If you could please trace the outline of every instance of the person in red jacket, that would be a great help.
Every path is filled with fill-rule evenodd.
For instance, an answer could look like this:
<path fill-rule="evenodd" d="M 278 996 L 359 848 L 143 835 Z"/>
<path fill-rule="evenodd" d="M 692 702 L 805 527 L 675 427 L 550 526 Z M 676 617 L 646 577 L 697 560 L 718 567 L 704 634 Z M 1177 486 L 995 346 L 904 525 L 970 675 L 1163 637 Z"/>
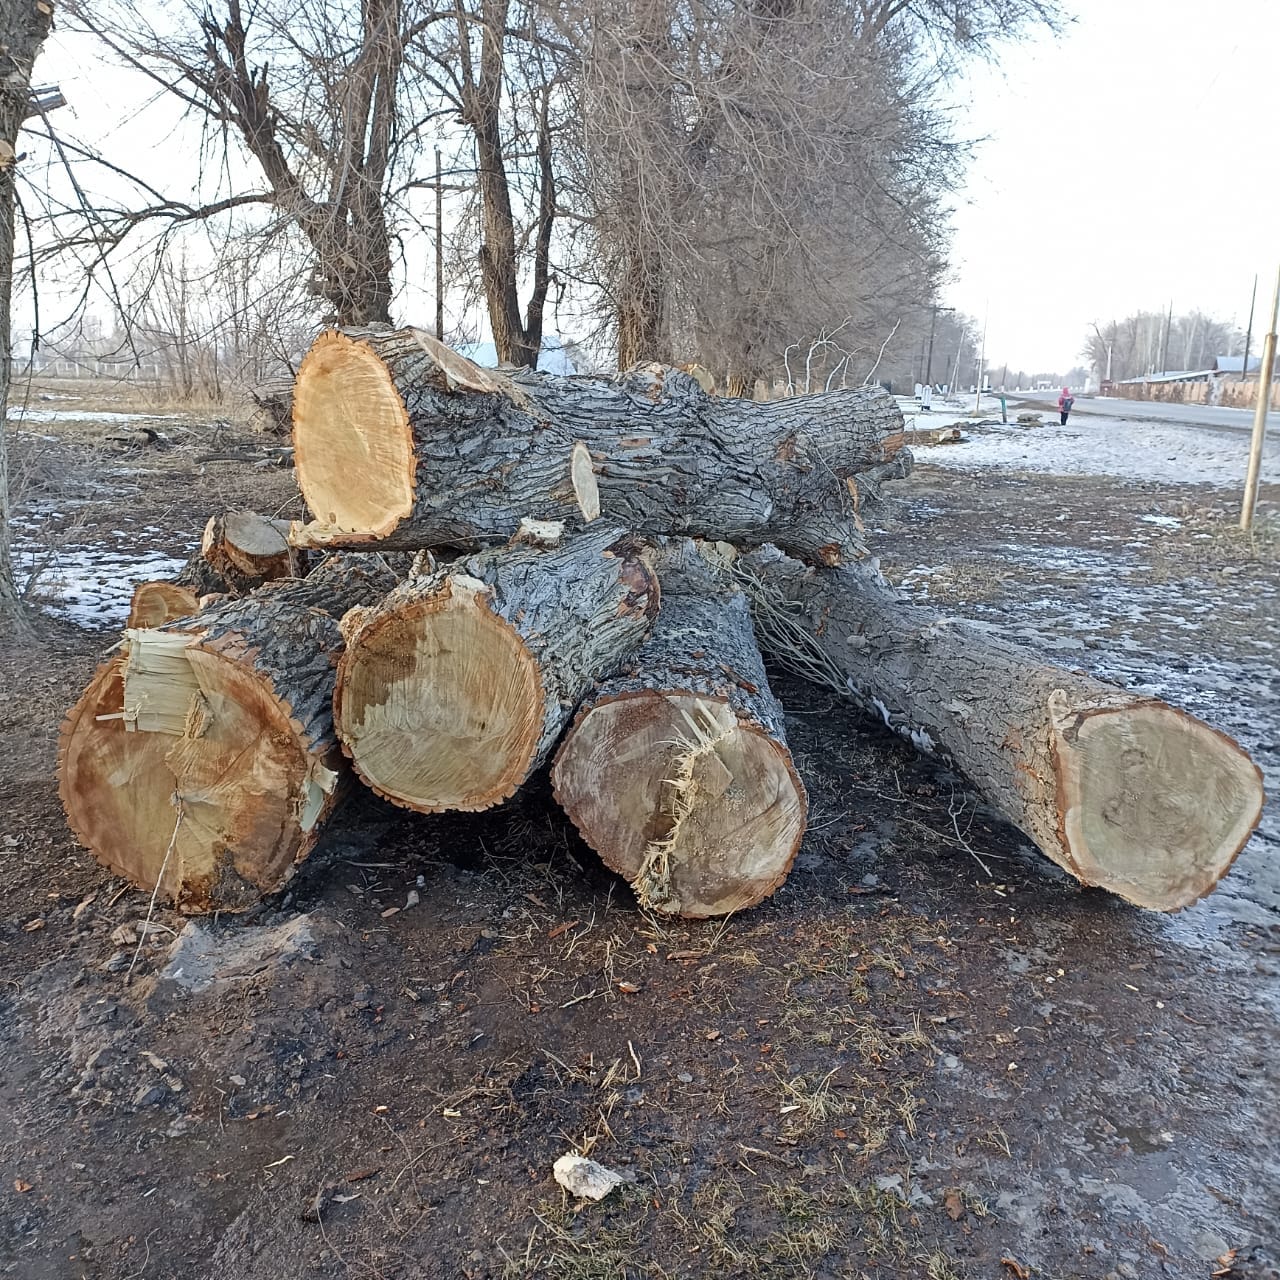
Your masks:
<path fill-rule="evenodd" d="M 1071 394 L 1069 388 L 1063 386 L 1061 394 L 1058 400 L 1058 406 L 1060 413 L 1061 425 L 1066 425 L 1068 420 L 1069 415 L 1074 403 L 1074 398 Z"/>

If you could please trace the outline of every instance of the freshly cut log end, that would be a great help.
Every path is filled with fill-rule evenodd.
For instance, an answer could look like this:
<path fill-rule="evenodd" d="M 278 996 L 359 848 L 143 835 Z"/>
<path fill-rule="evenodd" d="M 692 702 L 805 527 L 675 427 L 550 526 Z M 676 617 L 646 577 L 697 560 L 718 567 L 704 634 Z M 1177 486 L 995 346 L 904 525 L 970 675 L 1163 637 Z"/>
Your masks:
<path fill-rule="evenodd" d="M 193 590 L 178 583 L 162 580 L 138 583 L 133 592 L 126 627 L 132 629 L 161 627 L 166 623 L 195 613 L 199 607 L 199 598 Z"/>
<path fill-rule="evenodd" d="M 528 774 L 541 736 L 545 700 L 537 666 L 515 629 L 490 609 L 484 583 L 461 575 L 447 580 L 437 593 L 375 616 L 360 631 L 355 654 L 343 664 L 335 711 L 342 735 L 359 777 L 381 796 L 424 812 L 485 809 L 511 796 Z"/>
<path fill-rule="evenodd" d="M 140 583 L 135 589 L 126 626 L 130 628 L 156 628 L 197 612 L 206 597 L 216 595 L 243 596 L 270 580 L 303 576 L 303 554 L 290 547 L 287 540 L 288 522 L 271 519 L 252 511 L 233 511 L 209 518 L 199 545 L 175 579 Z"/>
<path fill-rule="evenodd" d="M 1104 886 L 1141 907 L 1163 911 L 1180 909 L 1209 893 L 1229 868 L 1260 819 L 1264 798 L 1261 774 L 1237 744 L 1184 713 L 1162 703 L 1133 700 L 1122 706 L 1075 711 L 1055 694 L 1054 721 L 1063 846 L 1082 882 Z"/>
<path fill-rule="evenodd" d="M 423 812 L 484 810 L 510 797 L 547 755 L 584 693 L 642 640 L 657 609 L 657 581 L 643 560 L 643 546 L 618 530 L 594 527 L 550 548 L 522 544 L 462 559 L 432 575 L 410 578 L 376 607 L 344 618 L 347 648 L 339 664 L 334 704 L 335 729 L 360 778 L 392 802 Z"/>
<path fill-rule="evenodd" d="M 674 690 L 635 693 L 593 705 L 579 720 L 556 759 L 553 776 L 558 801 L 606 865 L 629 881 L 642 905 L 662 913 L 695 918 L 728 915 L 758 904 L 784 882 L 805 830 L 805 796 L 786 747 L 756 725 L 738 718 L 726 700 Z"/>
<path fill-rule="evenodd" d="M 294 387 L 293 413 L 296 472 L 305 501 L 318 522 L 349 542 L 372 542 L 386 537 L 413 510 L 416 464 L 414 442 L 405 405 L 392 380 L 391 372 L 366 341 L 355 340 L 338 330 L 320 334 L 302 362 Z M 321 545 L 327 540 L 318 533 L 310 545 Z"/>
<path fill-rule="evenodd" d="M 629 880 L 641 904 L 659 913 L 697 918 L 734 913 L 759 903 L 784 882 L 805 830 L 807 800 L 786 746 L 782 708 L 770 692 L 744 596 L 720 582 L 687 539 L 666 546 L 658 566 L 664 599 L 651 635 L 617 675 L 603 682 L 588 700 L 558 752 L 551 774 L 556 797 L 584 838 L 608 866 Z"/>
<path fill-rule="evenodd" d="M 334 613 L 377 599 L 397 581 L 389 570 L 348 557 L 329 561 L 306 580 L 274 582 L 244 600 L 227 598 L 166 628 L 127 631 L 123 653 L 101 668 L 62 724 L 58 785 L 75 836 L 107 867 L 188 912 L 243 910 L 283 886 L 312 847 L 337 798 L 344 764 L 332 731 L 333 667 L 342 640 Z"/>
<path fill-rule="evenodd" d="M 290 522 L 274 520 L 253 511 L 232 511 L 210 518 L 202 538 L 201 553 L 207 563 L 241 594 L 271 580 L 301 575 L 299 554 L 290 547 L 287 537 Z"/>
<path fill-rule="evenodd" d="M 129 653 L 103 666 L 66 718 L 62 731 L 60 794 L 74 834 L 108 868 L 146 890 L 158 887 L 158 898 L 188 912 L 244 910 L 283 885 L 310 848 L 333 799 L 338 773 L 307 754 L 291 722 L 290 708 L 275 697 L 267 684 L 233 662 L 189 646 L 194 637 L 161 631 L 133 632 Z M 183 733 L 191 706 L 200 705 L 205 719 L 195 737 Z M 168 710 L 168 721 L 144 708 L 162 697 Z M 217 699 L 218 715 L 209 714 L 207 696 Z M 149 686 L 145 693 L 128 686 Z"/>

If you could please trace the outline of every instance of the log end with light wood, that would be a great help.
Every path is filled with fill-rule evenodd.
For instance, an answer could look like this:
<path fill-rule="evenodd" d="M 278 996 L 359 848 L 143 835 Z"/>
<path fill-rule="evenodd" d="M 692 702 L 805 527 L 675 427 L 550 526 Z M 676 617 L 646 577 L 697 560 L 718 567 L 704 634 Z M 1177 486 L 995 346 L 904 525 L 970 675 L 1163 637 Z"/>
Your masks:
<path fill-rule="evenodd" d="M 556 797 L 583 837 L 609 867 L 629 880 L 641 904 L 659 913 L 697 918 L 725 915 L 751 907 L 769 895 L 785 880 L 805 830 L 806 797 L 785 742 L 781 707 L 770 693 L 743 596 L 717 588 L 704 574 L 677 567 L 678 551 L 661 573 L 663 604 L 652 634 L 620 673 L 592 694 L 558 752 L 551 774 Z"/>
<path fill-rule="evenodd" d="M 206 596 L 219 595 L 243 596 L 270 580 L 302 576 L 305 554 L 292 548 L 287 541 L 289 522 L 274 520 L 251 511 L 233 511 L 209 518 L 199 545 L 175 579 L 146 581 L 135 586 L 126 627 L 131 628 L 155 628 L 197 612 Z"/>
<path fill-rule="evenodd" d="M 1063 690 L 1050 695 L 1060 846 L 1071 871 L 1085 884 L 1103 886 L 1141 907 L 1162 911 L 1178 910 L 1209 894 L 1227 872 L 1260 820 L 1264 797 L 1261 773 L 1236 742 L 1186 713 L 1161 702 L 1124 695 L 1074 700 Z"/>
<path fill-rule="evenodd" d="M 863 387 L 771 404 L 710 396 L 693 376 L 659 365 L 644 365 L 612 379 L 484 370 L 420 330 L 370 328 L 326 332 L 318 337 L 299 367 L 293 402 L 295 465 L 311 520 L 292 525 L 289 538 L 296 547 L 473 548 L 507 542 L 523 518 L 561 522 L 572 532 L 601 516 L 642 536 L 680 534 L 754 544 L 771 541 L 812 562 L 840 563 L 865 557 L 857 507 L 874 501 L 880 481 L 909 470 L 901 410 L 884 389 Z"/>
<path fill-rule="evenodd" d="M 465 558 L 428 575 L 410 579 L 379 604 L 343 619 L 348 644 L 339 666 L 334 704 L 336 730 L 360 778 L 376 792 L 400 805 L 423 812 L 484 810 L 510 797 L 546 755 L 585 691 L 642 640 L 657 605 L 657 582 L 644 560 L 642 545 L 616 530 L 594 528 L 562 543 L 518 542 L 506 550 Z"/>
<path fill-rule="evenodd" d="M 103 666 L 63 723 L 59 790 L 75 836 L 109 870 L 187 912 L 243 910 L 282 886 L 308 851 L 332 801 L 339 761 L 315 759 L 293 725 L 290 707 L 233 660 L 193 647 L 191 636 L 160 631 L 131 632 L 128 654 Z M 186 725 L 190 707 L 209 707 L 205 689 L 221 709 L 206 722 Z M 165 710 L 138 715 L 139 700 L 165 704 Z"/>
<path fill-rule="evenodd" d="M 1228 736 L 1174 707 L 1046 662 L 1032 651 L 905 599 L 868 566 L 813 570 L 769 547 L 737 559 L 732 571 L 751 596 L 760 642 L 776 661 L 861 703 L 869 712 L 922 749 L 949 757 L 997 811 L 1031 837 L 1044 853 L 1085 884 L 1102 887 L 1143 908 L 1173 912 L 1212 892 L 1259 822 L 1264 797 L 1261 774 L 1244 750 Z"/>
<path fill-rule="evenodd" d="M 133 592 L 126 627 L 130 629 L 155 628 L 198 611 L 200 598 L 192 589 L 174 581 L 152 580 L 137 584 Z"/>
<path fill-rule="evenodd" d="M 300 554 L 288 542 L 289 522 L 270 518 L 253 511 L 239 510 L 216 515 L 209 520 L 202 537 L 201 554 L 212 569 L 230 583 L 238 593 L 243 594 L 270 580 L 301 576 Z"/>
<path fill-rule="evenodd" d="M 332 733 L 331 707 L 334 657 L 342 642 L 334 612 L 374 599 L 395 584 L 394 576 L 376 566 L 351 564 L 323 567 L 305 581 L 272 583 L 245 600 L 226 599 L 171 629 L 128 630 L 122 653 L 100 668 L 62 725 L 59 756 L 59 792 L 73 832 L 102 864 L 187 912 L 243 910 L 284 885 L 311 848 L 336 800 L 343 762 Z"/>

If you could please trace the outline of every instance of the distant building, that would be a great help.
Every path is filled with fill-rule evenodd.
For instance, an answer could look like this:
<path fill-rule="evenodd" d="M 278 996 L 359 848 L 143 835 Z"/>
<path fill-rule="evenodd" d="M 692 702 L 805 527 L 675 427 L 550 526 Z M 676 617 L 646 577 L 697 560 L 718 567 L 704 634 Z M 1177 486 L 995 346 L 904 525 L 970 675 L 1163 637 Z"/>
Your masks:
<path fill-rule="evenodd" d="M 1259 375 L 1261 368 L 1261 356 L 1250 356 L 1247 371 L 1244 367 L 1244 356 L 1220 356 L 1215 359 L 1213 372 L 1218 374 L 1251 375 Z"/>

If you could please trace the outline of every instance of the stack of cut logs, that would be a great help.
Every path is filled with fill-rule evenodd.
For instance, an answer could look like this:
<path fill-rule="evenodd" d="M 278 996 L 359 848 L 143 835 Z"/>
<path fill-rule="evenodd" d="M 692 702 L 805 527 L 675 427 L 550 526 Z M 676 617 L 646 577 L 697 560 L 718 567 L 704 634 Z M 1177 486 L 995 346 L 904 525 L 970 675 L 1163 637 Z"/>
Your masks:
<path fill-rule="evenodd" d="M 879 577 L 863 537 L 885 482 L 910 472 L 900 410 L 884 390 L 866 387 L 768 403 L 715 397 L 690 373 L 649 365 L 611 379 L 483 370 L 416 329 L 325 332 L 300 366 L 293 392 L 294 463 L 312 521 L 287 525 L 239 512 L 213 518 L 194 560 L 175 582 L 141 584 L 123 641 L 66 718 L 60 749 L 60 792 L 75 835 L 104 865 L 188 912 L 243 909 L 283 886 L 310 850 L 353 776 L 393 803 L 428 814 L 497 806 L 549 762 L 554 794 L 586 841 L 652 911 L 702 918 L 749 908 L 782 884 L 805 832 L 806 799 L 762 657 L 835 688 L 917 745 L 950 758 L 989 803 L 1074 876 L 1150 909 L 1175 910 L 1214 888 L 1260 817 L 1261 775 L 1234 742 L 1178 709 L 1046 663 L 1014 645 L 904 600 Z"/>

